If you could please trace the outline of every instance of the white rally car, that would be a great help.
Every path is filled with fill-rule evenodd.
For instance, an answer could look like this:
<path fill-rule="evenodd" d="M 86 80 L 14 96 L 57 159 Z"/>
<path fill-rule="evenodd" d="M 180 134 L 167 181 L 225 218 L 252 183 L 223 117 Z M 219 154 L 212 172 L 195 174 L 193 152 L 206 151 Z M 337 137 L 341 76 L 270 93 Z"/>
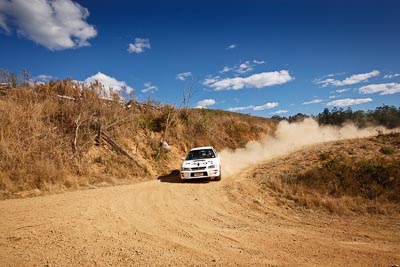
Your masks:
<path fill-rule="evenodd" d="M 190 179 L 194 179 L 203 178 L 213 179 L 218 181 L 221 180 L 221 169 L 220 160 L 219 156 L 214 148 L 210 146 L 206 147 L 197 147 L 190 150 L 186 158 L 182 158 L 183 161 L 180 174 L 181 174 L 181 179 L 182 181 Z"/>

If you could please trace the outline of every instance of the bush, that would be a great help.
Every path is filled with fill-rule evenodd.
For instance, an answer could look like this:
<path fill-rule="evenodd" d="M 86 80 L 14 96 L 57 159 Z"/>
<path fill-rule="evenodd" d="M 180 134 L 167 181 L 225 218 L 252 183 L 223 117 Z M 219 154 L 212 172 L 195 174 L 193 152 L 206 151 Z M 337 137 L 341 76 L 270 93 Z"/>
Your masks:
<path fill-rule="evenodd" d="M 400 202 L 400 166 L 397 161 L 391 161 L 380 158 L 360 161 L 355 163 L 345 159 L 339 158 L 334 158 L 324 163 L 321 168 L 314 169 L 296 177 L 295 182 L 316 190 L 324 194 L 337 198 L 345 196 L 350 196 L 355 197 L 360 196 L 367 199 L 372 200 L 380 198 L 391 201 Z"/>
<path fill-rule="evenodd" d="M 379 150 L 382 154 L 388 155 L 391 155 L 396 153 L 396 150 L 394 148 L 387 146 L 385 146 L 383 147 Z"/>
<path fill-rule="evenodd" d="M 317 116 L 319 124 L 340 125 L 350 121 L 354 123 L 360 127 L 365 127 L 371 125 L 378 125 L 386 127 L 392 129 L 400 126 L 400 106 L 398 109 L 394 106 L 382 105 L 384 106 L 378 107 L 374 110 L 370 110 L 367 112 L 361 111 L 357 111 L 353 112 L 351 108 L 344 109 L 335 107 L 331 111 L 326 108 L 320 113 Z"/>
<path fill-rule="evenodd" d="M 179 110 L 169 105 L 163 105 L 149 100 L 145 103 L 140 103 L 133 100 L 127 103 L 116 94 L 106 92 L 101 84 L 97 82 L 87 85 L 75 82 L 71 79 L 51 81 L 43 84 L 33 84 L 21 74 L 16 75 L 0 70 L 0 80 L 11 84 L 0 92 L 0 197 L 9 196 L 20 191 L 39 189 L 44 193 L 54 188 L 65 187 L 71 189 L 103 182 L 116 183 L 123 180 L 138 181 L 154 178 L 167 168 L 181 164 L 179 157 L 185 154 L 190 147 L 195 146 L 211 145 L 219 149 L 227 147 L 236 148 L 252 140 L 259 139 L 275 125 L 267 119 L 254 117 L 224 111 L 191 109 Z M 257 130 L 250 134 L 239 132 L 251 124 Z M 160 142 L 164 140 L 171 145 L 171 152 L 161 149 Z M 234 132 L 227 133 L 225 126 L 229 120 Z M 103 134 L 97 139 L 99 131 Z"/>

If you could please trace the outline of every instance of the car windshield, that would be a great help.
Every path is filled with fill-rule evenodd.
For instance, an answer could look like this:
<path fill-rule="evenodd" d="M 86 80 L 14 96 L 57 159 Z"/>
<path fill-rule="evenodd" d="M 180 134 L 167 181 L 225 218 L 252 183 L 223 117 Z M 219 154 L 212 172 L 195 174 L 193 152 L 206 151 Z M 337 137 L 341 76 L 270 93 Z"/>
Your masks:
<path fill-rule="evenodd" d="M 193 160 L 202 159 L 211 158 L 215 158 L 215 155 L 212 149 L 202 149 L 200 150 L 194 150 L 190 151 L 186 159 L 187 160 Z"/>

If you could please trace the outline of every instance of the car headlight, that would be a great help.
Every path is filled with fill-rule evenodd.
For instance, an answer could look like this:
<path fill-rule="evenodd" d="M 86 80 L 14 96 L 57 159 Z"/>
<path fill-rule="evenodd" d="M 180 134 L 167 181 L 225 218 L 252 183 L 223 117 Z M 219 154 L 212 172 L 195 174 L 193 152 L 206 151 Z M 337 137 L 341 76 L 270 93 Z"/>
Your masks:
<path fill-rule="evenodd" d="M 211 165 L 207 167 L 210 169 L 215 169 L 216 167 L 216 165 Z"/>
<path fill-rule="evenodd" d="M 182 171 L 190 171 L 190 168 L 181 168 Z"/>

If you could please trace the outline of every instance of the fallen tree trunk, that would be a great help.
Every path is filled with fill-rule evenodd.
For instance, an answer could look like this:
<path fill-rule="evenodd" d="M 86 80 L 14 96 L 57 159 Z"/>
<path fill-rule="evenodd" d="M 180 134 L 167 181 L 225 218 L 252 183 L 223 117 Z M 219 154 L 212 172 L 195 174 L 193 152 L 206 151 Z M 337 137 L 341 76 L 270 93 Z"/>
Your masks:
<path fill-rule="evenodd" d="M 141 164 L 132 156 L 124 149 L 119 145 L 116 142 L 116 141 L 111 138 L 108 134 L 103 131 L 101 131 L 101 138 L 106 142 L 117 152 L 127 157 L 132 160 L 140 167 L 145 169 L 143 165 Z"/>

